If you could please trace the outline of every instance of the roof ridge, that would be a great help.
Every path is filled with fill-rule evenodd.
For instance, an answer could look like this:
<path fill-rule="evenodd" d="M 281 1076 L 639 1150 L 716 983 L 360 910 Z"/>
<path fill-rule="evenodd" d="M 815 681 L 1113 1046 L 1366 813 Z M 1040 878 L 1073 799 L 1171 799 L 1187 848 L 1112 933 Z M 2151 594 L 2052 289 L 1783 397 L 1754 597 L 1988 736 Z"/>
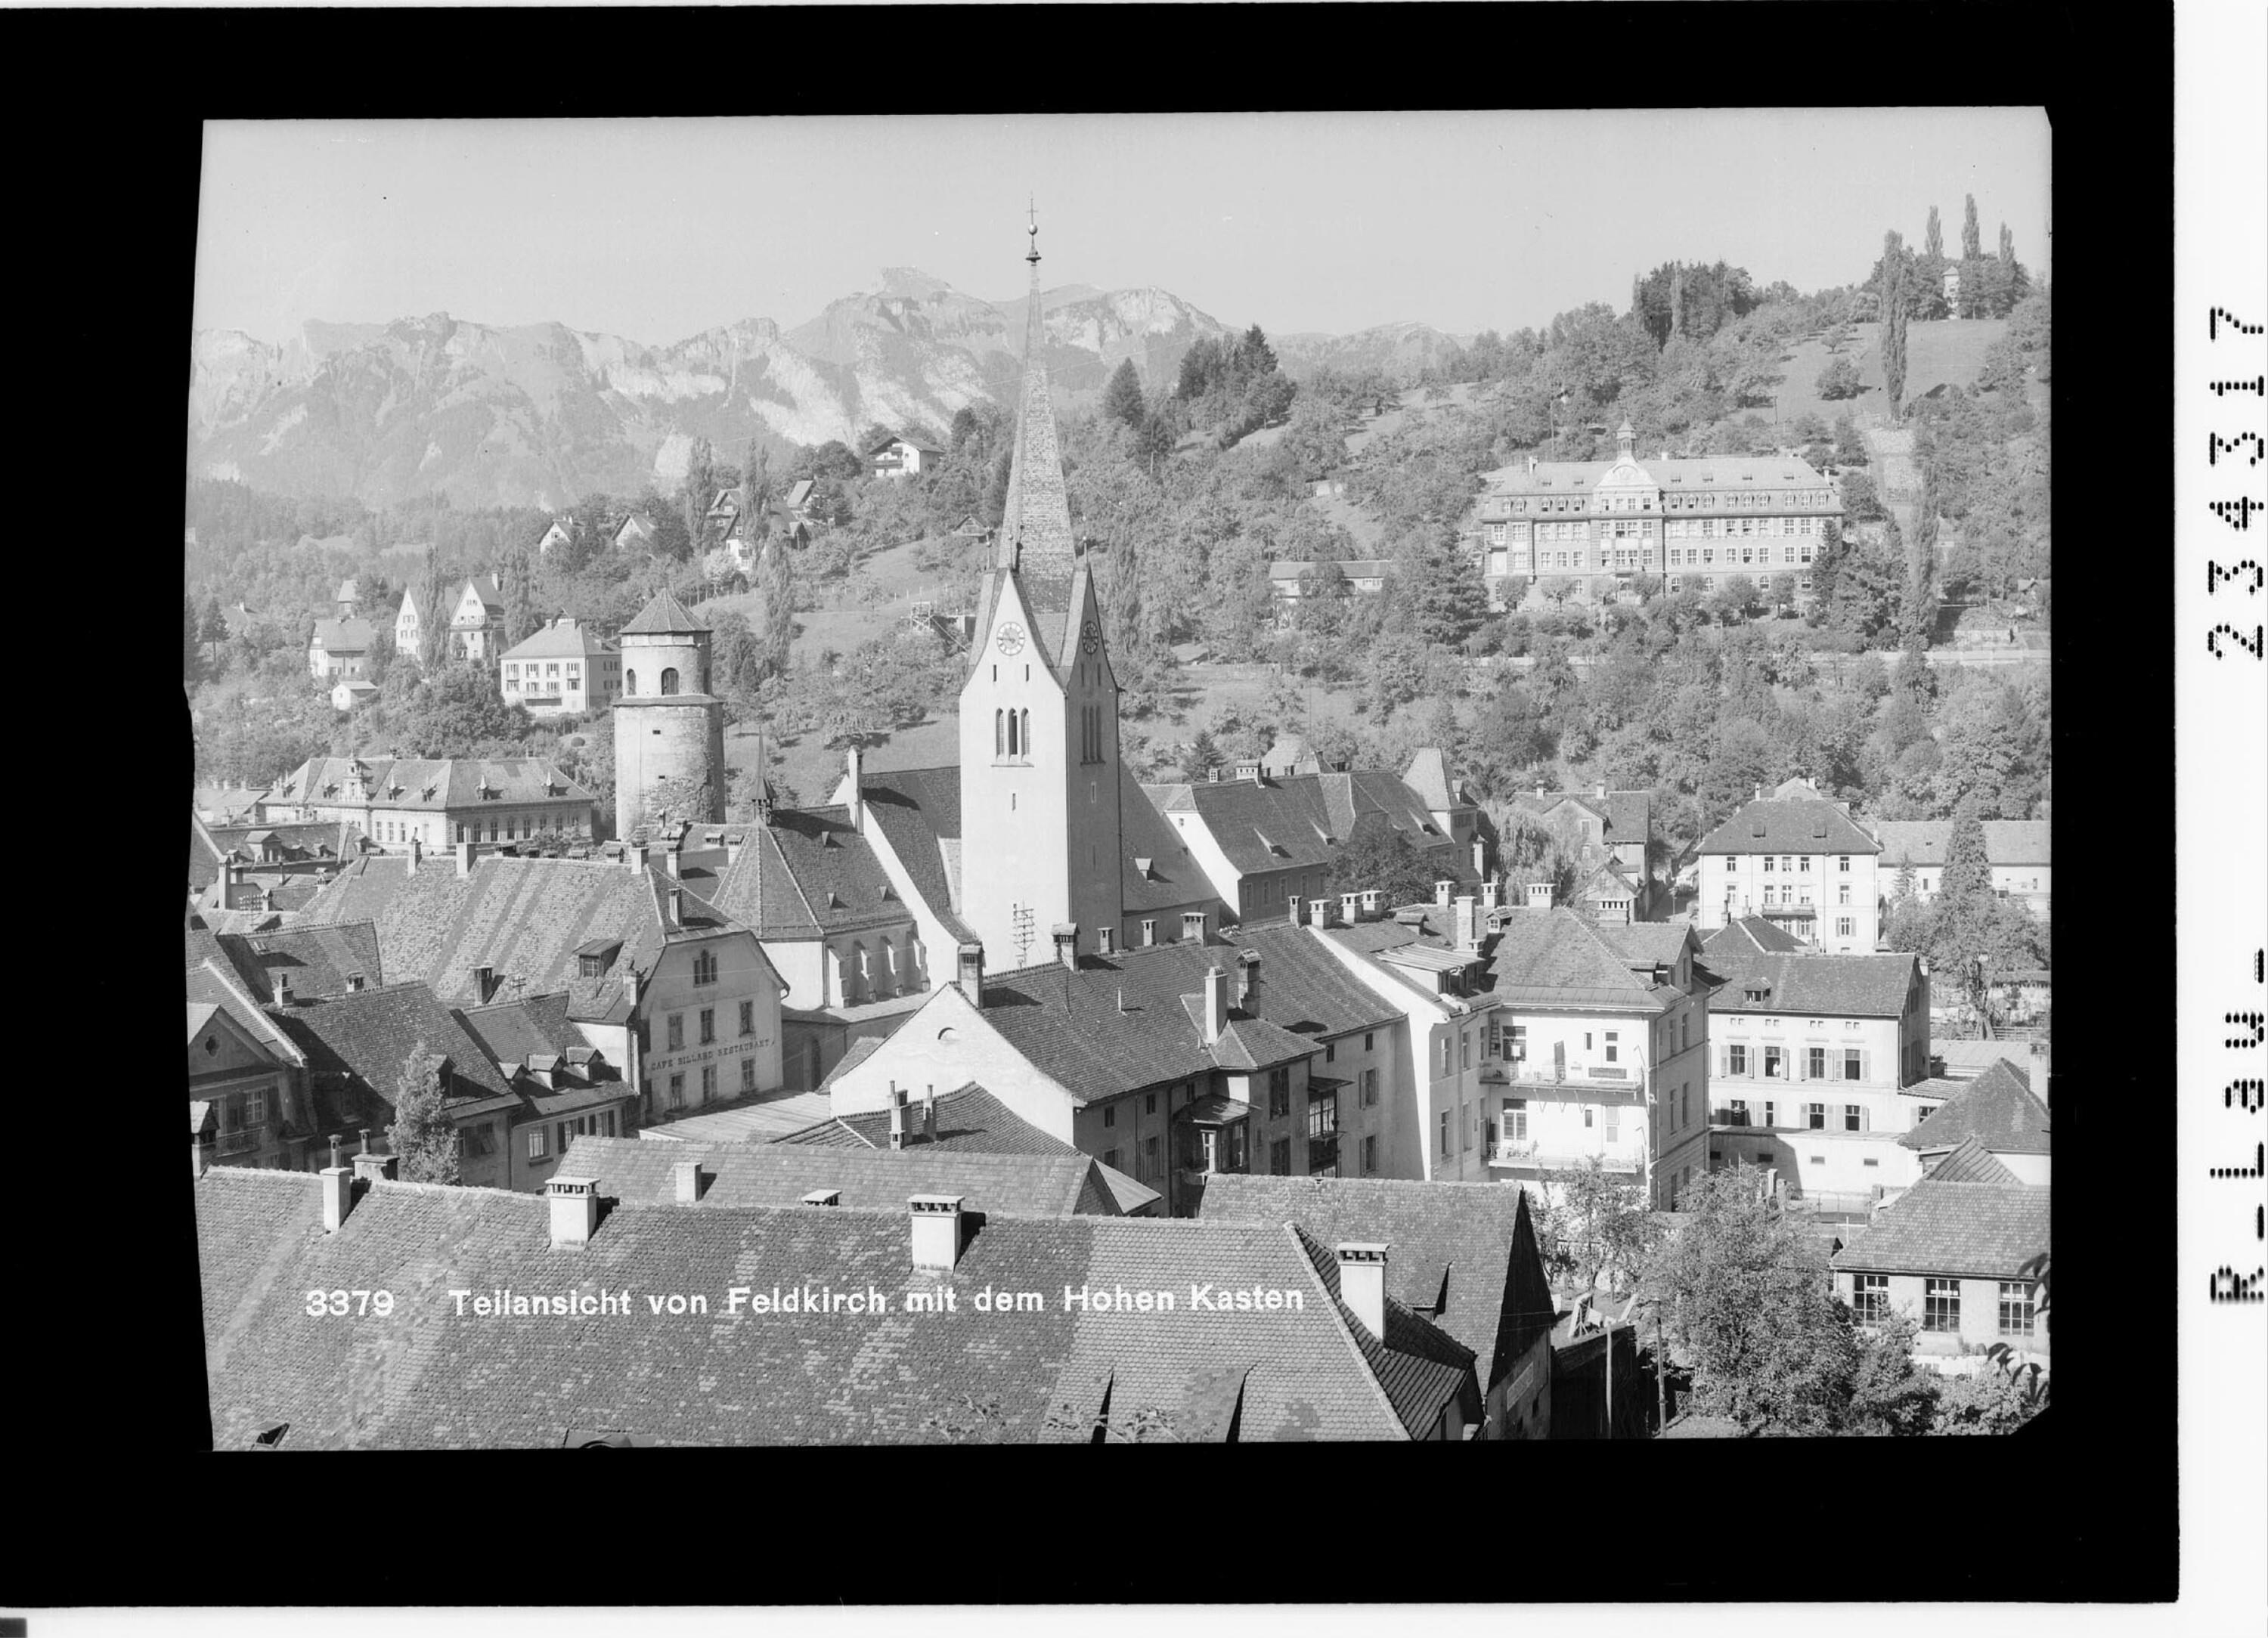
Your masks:
<path fill-rule="evenodd" d="M 1355 1361 L 1360 1378 L 1368 1384 L 1389 1425 L 1404 1440 L 1410 1437 L 1406 1423 L 1351 1327 L 1341 1299 L 1331 1292 L 1307 1247 L 1322 1245 L 1295 1223 L 1285 1222 L 1279 1230 L 1288 1239 L 1297 1265 L 1318 1295 L 1333 1324 L 1334 1330 Z"/>

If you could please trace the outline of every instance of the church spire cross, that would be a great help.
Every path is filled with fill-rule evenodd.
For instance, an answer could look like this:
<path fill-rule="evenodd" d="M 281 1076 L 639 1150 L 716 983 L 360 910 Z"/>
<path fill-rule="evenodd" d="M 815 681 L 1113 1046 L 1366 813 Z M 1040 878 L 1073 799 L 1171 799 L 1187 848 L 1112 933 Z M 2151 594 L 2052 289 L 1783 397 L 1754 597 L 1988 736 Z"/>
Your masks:
<path fill-rule="evenodd" d="M 1035 276 L 1041 258 L 1036 243 L 1036 217 L 1035 201 L 1027 205 L 1027 211 L 1030 220 L 1027 229 L 1030 243 L 1026 259 L 1035 269 Z"/>

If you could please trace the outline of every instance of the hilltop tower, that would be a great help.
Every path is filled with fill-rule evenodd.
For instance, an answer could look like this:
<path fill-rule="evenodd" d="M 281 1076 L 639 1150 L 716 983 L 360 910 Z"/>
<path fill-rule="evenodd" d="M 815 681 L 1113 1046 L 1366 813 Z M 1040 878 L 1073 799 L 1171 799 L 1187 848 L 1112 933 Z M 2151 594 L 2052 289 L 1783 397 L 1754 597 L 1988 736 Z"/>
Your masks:
<path fill-rule="evenodd" d="M 1105 928 L 1116 941 L 1123 930 L 1117 692 L 1089 567 L 1073 538 L 1046 372 L 1035 221 L 1026 260 L 1031 268 L 1022 381 L 1008 488 L 995 560 L 978 602 L 970 669 L 960 698 L 960 772 L 962 846 L 960 914 L 984 944 L 988 967 L 999 971 L 1047 959 L 1057 927 L 1075 923 L 1080 952 L 1097 951 Z"/>
<path fill-rule="evenodd" d="M 707 624 L 665 589 L 618 634 L 622 665 L 622 692 L 614 703 L 616 835 L 626 840 L 643 823 L 681 820 L 719 824 L 725 819 L 725 777 L 722 701 L 710 693 L 712 635 Z"/>

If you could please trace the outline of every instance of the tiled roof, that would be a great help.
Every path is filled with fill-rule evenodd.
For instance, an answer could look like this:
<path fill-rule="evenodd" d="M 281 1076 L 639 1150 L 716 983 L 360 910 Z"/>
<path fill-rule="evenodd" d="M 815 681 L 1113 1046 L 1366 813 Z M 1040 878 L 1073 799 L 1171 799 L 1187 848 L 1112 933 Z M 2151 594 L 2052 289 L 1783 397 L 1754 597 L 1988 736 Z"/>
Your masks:
<path fill-rule="evenodd" d="M 556 1056 L 568 1076 L 587 1080 L 605 1061 L 569 1019 L 569 998 L 563 994 L 550 994 L 460 1010 L 456 1016 L 497 1062 L 527 1065 L 541 1055 Z"/>
<path fill-rule="evenodd" d="M 1602 820 L 1602 842 L 1609 847 L 1629 843 L 1645 843 L 1650 837 L 1653 792 L 1646 790 L 1614 790 L 1602 797 L 1595 793 L 1564 792 L 1542 797 L 1543 812 L 1546 816 L 1561 803 L 1573 803 L 1598 816 Z"/>
<path fill-rule="evenodd" d="M 1997 1061 L 1915 1128 L 1899 1136 L 1901 1145 L 1920 1150 L 1951 1149 L 1972 1135 L 1992 1153 L 2050 1154 L 2051 1117 L 2048 1107 L 2030 1091 L 2027 1076 L 2012 1063 Z"/>
<path fill-rule="evenodd" d="M 1958 1145 L 1940 1159 L 1926 1174 L 1931 1180 L 1948 1183 L 1964 1182 L 2015 1185 L 2022 1181 L 1971 1135 L 1963 1138 Z"/>
<path fill-rule="evenodd" d="M 362 653 L 368 650 L 375 635 L 375 628 L 369 621 L 357 618 L 333 618 L 314 621 L 310 647 L 320 645 L 327 653 Z"/>
<path fill-rule="evenodd" d="M 1829 488 L 1827 481 L 1800 458 L 1775 454 L 1751 456 L 1660 458 L 1637 461 L 1645 476 L 1673 494 L 1701 488 L 1738 493 L 1745 489 L 1776 488 L 1790 485 L 1819 490 Z M 1581 462 L 1537 461 L 1532 469 L 1524 462 L 1484 474 L 1490 491 L 1508 494 L 1541 494 L 1547 488 L 1556 495 L 1593 488 L 1619 464 L 1616 459 Z"/>
<path fill-rule="evenodd" d="M 2050 1189 L 1979 1182 L 1952 1182 L 1929 1178 L 1917 1183 L 1883 1209 L 1831 1260 L 1835 1270 L 2014 1279 L 2027 1261 L 2050 1251 Z"/>
<path fill-rule="evenodd" d="M 480 1045 L 425 984 L 410 981 L 289 1009 L 278 1019 L 284 1031 L 305 1054 L 320 1131 L 364 1127 L 375 1129 L 391 1120 L 394 1091 L 404 1061 L 419 1047 L 448 1059 L 445 1105 L 452 1114 L 481 1113 L 497 1107 L 518 1108 L 520 1101 Z"/>
<path fill-rule="evenodd" d="M 2006 1061 L 2021 1065 L 2029 1061 L 2030 1052 L 2029 1043 L 1998 1038 L 1992 1039 L 1955 1039 L 1933 1041 L 1932 1054 L 1944 1061 L 1948 1076 L 1973 1078 L 1995 1063 Z"/>
<path fill-rule="evenodd" d="M 833 806 L 810 809 L 775 809 L 770 826 L 750 826 L 740 856 L 723 870 L 709 899 L 728 918 L 766 937 L 803 938 L 912 922 L 915 913 L 894 892 L 886 872 L 865 837 L 852 828 L 846 808 Z"/>
<path fill-rule="evenodd" d="M 1366 1363 L 1412 1438 L 1427 1438 L 1449 1407 L 1462 1402 L 1469 1414 L 1478 1413 L 1479 1396 L 1473 1372 L 1474 1353 L 1389 1295 L 1382 1304 L 1383 1337 L 1373 1335 L 1343 1300 L 1340 1267 L 1335 1248 L 1323 1245 L 1294 1224 L 1292 1230 Z"/>
<path fill-rule="evenodd" d="M 1599 937 L 1632 966 L 1673 966 L 1681 955 L 1687 953 L 1694 938 L 1690 924 L 1682 922 L 1638 922 L 1601 925 L 1595 929 Z"/>
<path fill-rule="evenodd" d="M 1061 1405 L 1058 1437 L 1083 1438 L 1106 1381 L 1115 1424 L 1157 1410 L 1187 1427 L 1196 1406 L 1216 1403 L 1224 1373 L 1242 1382 L 1237 1434 L 1242 1441 L 1399 1439 L 1409 1436 L 1293 1232 L 1279 1228 L 1097 1216 L 991 1217 L 976 1229 L 946 1281 L 912 1273 L 907 1209 L 615 1207 L 585 1245 L 551 1247 L 547 1200 L 490 1189 L 372 1183 L 335 1234 L 320 1231 L 317 1177 L 216 1167 L 195 1183 L 210 1411 L 216 1445 L 236 1450 L 283 1422 L 290 1448 L 556 1448 L 570 1428 L 615 1429 L 667 1445 L 1036 1442 Z M 489 1320 L 455 1315 L 453 1291 L 705 1293 L 715 1308 L 702 1315 Z M 885 1293 L 887 1313 L 721 1314 L 723 1295 L 733 1287 Z M 308 1289 L 387 1289 L 397 1299 L 390 1323 L 311 1326 L 303 1315 Z M 1175 1292 L 1174 1311 L 1066 1310 L 1064 1287 Z M 1298 1291 L 1300 1310 L 1197 1311 L 1186 1300 L 1191 1288 Z M 1045 1308 L 1005 1322 L 972 1300 L 983 1288 L 1044 1293 Z M 959 1297 L 950 1312 L 906 1318 L 904 1296 L 946 1283 Z"/>
<path fill-rule="evenodd" d="M 704 632 L 711 629 L 707 621 L 687 609 L 674 593 L 666 589 L 658 594 L 635 616 L 620 629 L 622 634 L 655 634 L 675 635 Z"/>
<path fill-rule="evenodd" d="M 1736 918 L 1710 934 L 1703 942 L 1704 959 L 1742 954 L 1790 952 L 1803 950 L 1805 942 L 1761 915 Z"/>
<path fill-rule="evenodd" d="M 1668 1003 L 1656 993 L 1650 973 L 1635 973 L 1622 950 L 1609 941 L 1609 932 L 1563 906 L 1548 910 L 1512 912 L 1500 918 L 1500 933 L 1490 952 L 1489 983 L 1498 1000 L 1517 1006 L 1620 1007 L 1658 1012 Z"/>
<path fill-rule="evenodd" d="M 710 1179 L 700 1203 L 704 1207 L 793 1206 L 815 1189 L 839 1189 L 843 1207 L 902 1208 L 910 1194 L 960 1194 L 969 1211 L 1014 1216 L 1116 1215 L 1116 1205 L 1098 1175 L 1099 1164 L 1085 1154 L 1000 1154 L 924 1145 L 902 1150 L 838 1149 L 777 1142 L 650 1142 L 639 1139 L 578 1136 L 561 1163 L 559 1174 L 598 1179 L 601 1198 L 640 1204 L 676 1203 L 675 1167 L 697 1163 Z"/>
<path fill-rule="evenodd" d="M 1435 1323 L 1484 1363 L 1489 1383 L 1502 1377 L 1555 1323 L 1556 1305 L 1540 1256 L 1523 1190 L 1515 1186 L 1421 1182 L 1366 1179 L 1300 1178 L 1224 1173 L 1208 1179 L 1198 1211 L 1201 1219 L 1295 1223 L 1326 1246 L 1351 1242 L 1388 1244 L 1388 1294 L 1415 1310 L 1436 1315 Z"/>
<path fill-rule="evenodd" d="M 320 757 L 301 764 L 264 798 L 275 806 L 372 804 L 390 809 L 435 811 L 478 806 L 486 803 L 594 802 L 592 793 L 566 776 L 553 762 L 544 758 L 361 759 Z"/>
<path fill-rule="evenodd" d="M 1082 1104 L 1175 1079 L 1198 1076 L 1217 1067 L 1248 1069 L 1320 1051 L 1319 1035 L 1337 1035 L 1391 1022 L 1394 1012 L 1351 974 L 1325 966 L 1323 952 L 1299 948 L 1307 933 L 1287 927 L 1246 929 L 1244 944 L 1261 951 L 1258 987 L 1243 1007 L 1237 1004 L 1233 950 L 1188 944 L 1152 946 L 1109 957 L 1085 956 L 1075 972 L 1050 964 L 986 978 L 984 1018 L 1017 1052 Z M 1230 968 L 1228 1030 L 1211 1047 L 1204 1041 L 1191 998 L 1202 995 L 1205 970 L 1215 964 Z"/>
<path fill-rule="evenodd" d="M 1712 951 L 1699 969 L 1703 977 L 1714 984 L 1711 1003 L 1712 1012 L 1804 1013 L 1811 1016 L 1896 1017 L 1903 1015 L 1910 995 L 1918 1001 L 1917 958 L 1911 954 L 1841 955 L 1806 952 L 1743 955 Z M 1750 1003 L 1747 990 L 1757 984 L 1769 986 L 1763 1001 Z"/>
<path fill-rule="evenodd" d="M 1351 838 L 1379 827 L 1393 831 L 1423 851 L 1440 854 L 1427 862 L 1451 879 L 1469 881 L 1469 864 L 1454 841 L 1434 825 L 1427 801 L 1395 775 L 1377 769 L 1260 779 L 1226 780 L 1171 787 L 1164 812 L 1194 811 L 1239 876 L 1304 866 L 1329 866 Z"/>
<path fill-rule="evenodd" d="M 935 1102 L 937 1133 L 933 1147 L 1005 1155 L 1072 1156 L 1082 1152 L 1025 1120 L 981 1086 L 972 1083 L 938 1096 Z M 887 1110 L 838 1115 L 774 1141 L 778 1142 L 870 1150 L 885 1149 L 888 1143 L 890 1116 Z M 909 1108 L 908 1148 L 932 1146 L 923 1129 L 923 1105 L 917 1096 Z M 868 1037 L 856 1044 L 880 1047 L 882 1038 Z"/>
<path fill-rule="evenodd" d="M 1879 855 L 1882 847 L 1831 800 L 1768 799 L 1749 802 L 1701 840 L 1696 850 L 1701 854 L 1789 853 L 1814 855 Z"/>
<path fill-rule="evenodd" d="M 926 905 L 954 936 L 965 940 L 975 937 L 954 914 L 956 895 L 946 870 L 942 843 L 957 842 L 961 834 L 958 768 L 946 767 L 918 769 L 871 770 L 863 775 L 860 790 L 869 818 L 878 826 Z"/>
<path fill-rule="evenodd" d="M 1403 776 L 1403 782 L 1432 812 L 1446 812 L 1463 804 L 1457 791 L 1454 790 L 1445 756 L 1438 746 L 1422 746 L 1416 752 Z"/>
<path fill-rule="evenodd" d="M 1402 566 L 1398 560 L 1271 560 L 1270 571 L 1271 581 L 1295 580 L 1329 562 L 1334 563 L 1347 579 L 1382 577 L 1397 572 Z"/>
<path fill-rule="evenodd" d="M 444 998 L 460 1004 L 478 1003 L 474 970 L 489 966 L 499 978 L 523 980 L 527 993 L 566 992 L 574 1017 L 589 1019 L 608 1015 L 622 999 L 625 972 L 650 973 L 667 937 L 666 874 L 650 866 L 643 871 L 595 861 L 511 858 L 491 855 L 476 859 L 469 875 L 460 877 L 452 858 L 410 869 L 401 860 L 364 860 L 351 867 L 318 894 L 303 918 L 314 926 L 369 920 L 376 924 L 390 976 L 428 982 Z M 600 977 L 581 977 L 578 950 L 601 937 L 622 940 L 622 948 Z M 682 903 L 692 931 L 736 930 L 688 887 Z"/>
<path fill-rule="evenodd" d="M 1952 820 L 1935 821 L 1878 821 L 1872 826 L 1881 846 L 1881 862 L 1885 867 L 1896 868 L 1909 861 L 1916 866 L 1938 867 L 1945 863 L 1954 827 Z M 2048 864 L 2051 861 L 2051 826 L 2048 821 L 1988 820 L 1981 822 L 1989 865 Z"/>
<path fill-rule="evenodd" d="M 1123 857 L 1121 900 L 1124 913 L 1136 915 L 1145 910 L 1167 910 L 1184 906 L 1217 906 L 1219 901 L 1211 883 L 1173 826 L 1151 804 L 1130 769 L 1121 760 L 1120 770 L 1119 817 Z M 1148 861 L 1148 874 L 1138 868 L 1138 861 Z"/>
<path fill-rule="evenodd" d="M 194 931 L 188 935 L 185 978 L 186 1000 L 192 1006 L 210 1006 L 225 1014 L 243 1032 L 285 1061 L 298 1066 L 306 1063 L 305 1056 L 246 986 L 210 933 Z"/>
<path fill-rule="evenodd" d="M 506 660 L 549 657 L 587 658 L 615 653 L 615 646 L 571 618 L 562 618 L 549 621 L 500 657 Z"/>
<path fill-rule="evenodd" d="M 297 926 L 261 933 L 218 935 L 218 941 L 248 989 L 263 1001 L 272 997 L 275 977 L 288 977 L 292 995 L 298 1000 L 323 999 L 350 993 L 350 976 L 359 976 L 364 988 L 379 988 L 384 981 L 380 948 L 375 926 L 368 922 L 332 926 Z"/>

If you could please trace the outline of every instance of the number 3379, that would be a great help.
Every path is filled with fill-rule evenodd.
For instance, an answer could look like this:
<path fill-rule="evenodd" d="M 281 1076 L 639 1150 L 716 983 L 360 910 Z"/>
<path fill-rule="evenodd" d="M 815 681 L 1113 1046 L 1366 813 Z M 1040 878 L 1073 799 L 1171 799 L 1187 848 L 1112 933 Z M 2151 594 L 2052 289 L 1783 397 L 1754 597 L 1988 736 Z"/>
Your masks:
<path fill-rule="evenodd" d="M 387 1289 L 335 1289 L 328 1291 L 315 1289 L 307 1292 L 305 1313 L 310 1317 L 390 1316 L 394 1307 L 394 1296 Z"/>

